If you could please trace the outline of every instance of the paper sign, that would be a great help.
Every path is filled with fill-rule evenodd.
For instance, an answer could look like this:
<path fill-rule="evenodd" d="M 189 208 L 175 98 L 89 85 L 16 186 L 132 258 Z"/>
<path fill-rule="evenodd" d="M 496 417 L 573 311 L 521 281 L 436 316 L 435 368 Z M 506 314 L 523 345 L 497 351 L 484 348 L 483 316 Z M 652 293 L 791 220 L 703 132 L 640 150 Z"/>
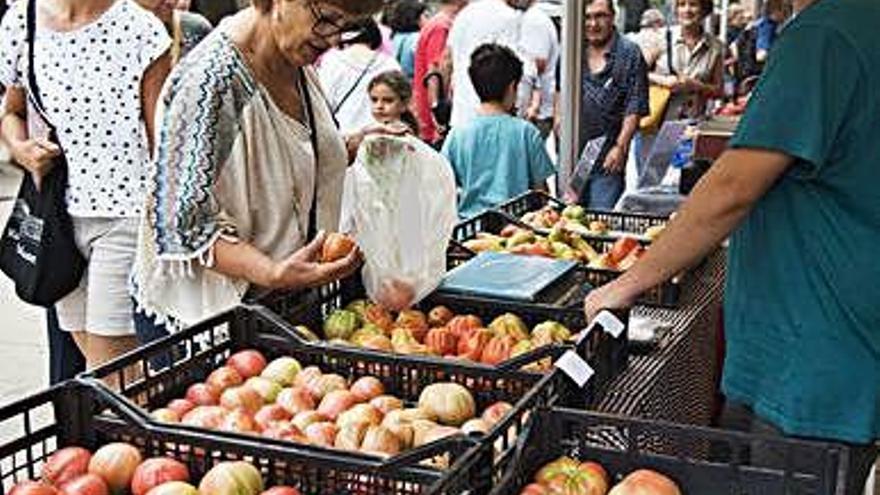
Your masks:
<path fill-rule="evenodd" d="M 602 310 L 593 321 L 591 325 L 601 325 L 606 333 L 610 334 L 613 337 L 618 339 L 625 329 L 624 323 L 608 310 Z"/>
<path fill-rule="evenodd" d="M 594 374 L 594 371 L 587 362 L 571 349 L 562 355 L 553 365 L 565 372 L 579 387 L 583 388 Z"/>
<path fill-rule="evenodd" d="M 608 310 L 602 310 L 591 322 L 587 329 L 580 334 L 577 340 L 577 344 L 580 344 L 584 339 L 588 337 L 597 326 L 601 326 L 604 331 L 612 336 L 612 337 L 617 338 L 622 334 L 625 329 L 624 323 Z"/>

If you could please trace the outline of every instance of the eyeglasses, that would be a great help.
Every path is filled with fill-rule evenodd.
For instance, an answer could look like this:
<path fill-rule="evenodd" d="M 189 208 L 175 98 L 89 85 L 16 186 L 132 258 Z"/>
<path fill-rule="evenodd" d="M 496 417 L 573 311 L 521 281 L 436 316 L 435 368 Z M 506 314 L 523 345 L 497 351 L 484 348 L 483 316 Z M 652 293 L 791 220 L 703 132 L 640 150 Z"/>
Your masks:
<path fill-rule="evenodd" d="M 360 34 L 356 29 L 352 28 L 350 24 L 340 24 L 339 21 L 328 16 L 322 12 L 315 1 L 306 1 L 314 21 L 312 28 L 313 34 L 322 38 L 330 38 L 336 36 L 340 36 L 343 40 L 350 39 Z"/>
<path fill-rule="evenodd" d="M 602 22 L 606 21 L 611 18 L 611 13 L 597 13 L 595 14 L 585 14 L 584 19 L 585 23 L 595 23 Z"/>

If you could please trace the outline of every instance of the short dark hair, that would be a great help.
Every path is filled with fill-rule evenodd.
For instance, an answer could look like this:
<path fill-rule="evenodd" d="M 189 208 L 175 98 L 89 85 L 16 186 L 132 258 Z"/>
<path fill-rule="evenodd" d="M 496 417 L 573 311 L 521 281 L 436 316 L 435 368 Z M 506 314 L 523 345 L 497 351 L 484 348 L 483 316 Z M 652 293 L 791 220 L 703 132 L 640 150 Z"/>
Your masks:
<path fill-rule="evenodd" d="M 420 28 L 419 22 L 422 16 L 427 11 L 427 6 L 419 0 L 400 0 L 391 4 L 387 13 L 386 24 L 396 33 L 407 33 L 418 32 Z"/>
<path fill-rule="evenodd" d="M 706 17 L 714 12 L 715 5 L 713 0 L 699 0 L 701 12 L 702 17 Z M 675 9 L 679 8 L 678 7 L 678 0 L 676 0 L 675 4 Z"/>
<path fill-rule="evenodd" d="M 490 43 L 481 45 L 472 53 L 468 73 L 481 102 L 500 101 L 504 99 L 506 89 L 512 84 L 520 80 L 523 73 L 523 64 L 514 52 L 508 47 Z"/>
<path fill-rule="evenodd" d="M 350 29 L 359 33 L 352 38 L 345 40 L 341 43 L 341 47 L 345 47 L 357 44 L 365 44 L 369 46 L 371 50 L 376 50 L 382 46 L 383 41 L 381 32 L 376 22 L 370 18 L 366 18 L 349 25 Z"/>
<path fill-rule="evenodd" d="M 598 1 L 602 1 L 606 2 L 606 3 L 609 8 L 612 15 L 616 15 L 616 10 L 614 0 L 586 0 L 584 3 L 584 9 L 589 6 Z"/>

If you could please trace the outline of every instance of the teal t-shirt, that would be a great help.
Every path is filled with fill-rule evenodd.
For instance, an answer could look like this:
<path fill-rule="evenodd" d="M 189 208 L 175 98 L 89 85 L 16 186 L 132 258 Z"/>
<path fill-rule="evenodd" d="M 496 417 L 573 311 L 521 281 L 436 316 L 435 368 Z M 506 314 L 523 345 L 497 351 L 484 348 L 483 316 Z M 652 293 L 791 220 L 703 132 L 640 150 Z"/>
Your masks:
<path fill-rule="evenodd" d="M 555 172 L 555 168 L 545 149 L 539 130 L 527 121 L 507 115 L 480 115 L 467 125 L 452 129 L 443 146 L 442 153 L 451 163 L 459 190 L 459 217 L 467 218 L 499 204 L 527 191 L 533 186 L 541 184 Z"/>
<path fill-rule="evenodd" d="M 751 405 L 758 415 L 776 424 L 788 434 L 864 443 L 880 436 L 880 264 L 877 254 L 880 249 L 880 34 L 880 3 L 876 0 L 821 0 L 798 15 L 782 33 L 732 143 L 733 147 L 776 150 L 796 158 L 796 162 L 760 201 L 731 239 L 725 307 L 727 350 L 722 388 L 730 399 Z"/>

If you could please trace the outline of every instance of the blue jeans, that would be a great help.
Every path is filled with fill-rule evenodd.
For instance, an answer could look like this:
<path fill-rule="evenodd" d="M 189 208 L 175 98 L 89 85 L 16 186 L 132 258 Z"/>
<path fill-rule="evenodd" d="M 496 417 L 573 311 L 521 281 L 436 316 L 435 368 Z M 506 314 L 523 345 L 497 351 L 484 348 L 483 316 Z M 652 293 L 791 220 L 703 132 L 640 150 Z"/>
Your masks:
<path fill-rule="evenodd" d="M 622 173 L 610 174 L 605 173 L 604 169 L 594 170 L 590 175 L 587 186 L 586 197 L 581 199 L 581 204 L 589 209 L 612 210 L 623 193 L 625 185 L 624 177 Z"/>
<path fill-rule="evenodd" d="M 140 345 L 145 345 L 170 335 L 164 324 L 157 324 L 154 316 L 147 316 L 143 311 L 134 310 L 134 320 L 136 336 Z M 156 355 L 150 359 L 151 366 L 155 369 L 160 369 L 169 367 L 172 362 L 172 356 L 170 352 Z"/>
<path fill-rule="evenodd" d="M 50 377 L 50 384 L 55 384 L 73 378 L 86 369 L 86 360 L 70 333 L 62 330 L 59 325 L 56 310 L 52 307 L 47 309 L 47 328 L 49 347 Z"/>

